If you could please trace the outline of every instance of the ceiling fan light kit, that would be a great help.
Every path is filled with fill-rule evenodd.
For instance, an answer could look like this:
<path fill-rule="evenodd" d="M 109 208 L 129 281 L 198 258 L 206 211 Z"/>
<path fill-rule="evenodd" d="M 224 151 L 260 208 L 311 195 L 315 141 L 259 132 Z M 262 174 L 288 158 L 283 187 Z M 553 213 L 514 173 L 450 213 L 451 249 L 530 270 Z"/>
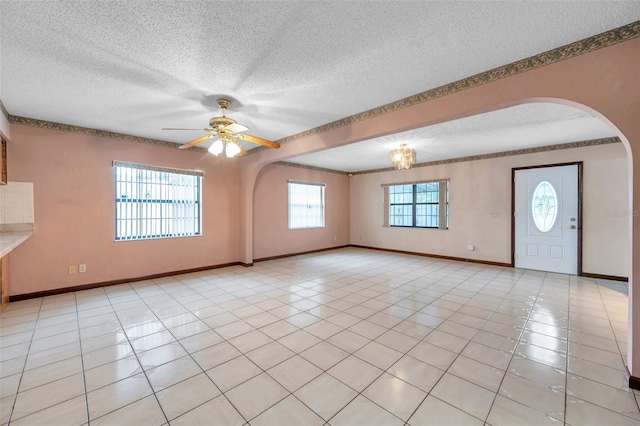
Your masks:
<path fill-rule="evenodd" d="M 218 139 L 208 148 L 208 152 L 216 156 L 223 152 L 224 148 L 225 148 L 224 143 L 222 140 Z"/>
<path fill-rule="evenodd" d="M 390 153 L 390 158 L 393 163 L 396 169 L 401 170 L 409 170 L 416 161 L 416 153 L 415 149 L 411 149 L 406 146 L 406 144 L 401 144 L 399 148 L 393 149 Z"/>
<path fill-rule="evenodd" d="M 281 147 L 278 143 L 257 137 L 242 133 L 249 128 L 226 116 L 226 111 L 232 103 L 229 100 L 221 98 L 218 103 L 222 110 L 222 116 L 211 118 L 209 122 L 209 128 L 202 129 L 209 134 L 198 138 L 178 147 L 181 149 L 186 149 L 204 142 L 210 139 L 215 139 L 214 143 L 209 147 L 208 151 L 216 157 L 224 151 L 226 157 L 231 158 L 237 156 L 245 155 L 246 152 L 239 143 L 238 139 L 276 149 Z M 162 130 L 200 130 L 198 129 L 165 128 Z"/>
<path fill-rule="evenodd" d="M 236 141 L 232 142 L 228 142 L 226 145 L 225 149 L 225 153 L 228 158 L 231 158 L 239 154 L 243 151 L 242 149 Z"/>
<path fill-rule="evenodd" d="M 209 147 L 208 152 L 216 156 L 220 155 L 224 151 L 226 157 L 231 158 L 243 152 L 243 150 L 240 146 L 237 140 L 231 136 L 226 134 L 219 134 L 217 138 L 211 146 Z"/>

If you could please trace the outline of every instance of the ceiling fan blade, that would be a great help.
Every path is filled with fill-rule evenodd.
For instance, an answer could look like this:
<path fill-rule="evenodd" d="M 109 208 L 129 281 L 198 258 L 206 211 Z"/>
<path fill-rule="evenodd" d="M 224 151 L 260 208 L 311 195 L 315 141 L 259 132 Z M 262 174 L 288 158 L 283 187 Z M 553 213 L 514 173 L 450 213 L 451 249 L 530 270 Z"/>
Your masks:
<path fill-rule="evenodd" d="M 238 133 L 240 134 L 234 135 L 238 138 L 246 141 L 265 146 L 277 149 L 278 148 L 280 148 L 280 144 L 276 142 L 271 141 L 253 136 L 246 134 Z"/>
<path fill-rule="evenodd" d="M 213 137 L 213 134 L 207 134 L 207 135 L 200 137 L 180 146 L 179 145 L 179 149 L 186 149 L 206 141 L 210 138 Z"/>
<path fill-rule="evenodd" d="M 208 129 L 197 128 L 199 129 L 193 128 L 162 128 L 162 130 L 196 130 L 203 131 L 201 130 L 206 130 Z"/>
<path fill-rule="evenodd" d="M 235 134 L 241 132 L 249 130 L 249 128 L 241 124 L 237 123 L 233 123 L 228 125 L 225 127 L 225 130 Z"/>
<path fill-rule="evenodd" d="M 236 157 L 245 156 L 247 154 L 246 150 L 245 150 L 241 147 L 240 146 L 241 150 L 240 153 L 236 155 Z"/>

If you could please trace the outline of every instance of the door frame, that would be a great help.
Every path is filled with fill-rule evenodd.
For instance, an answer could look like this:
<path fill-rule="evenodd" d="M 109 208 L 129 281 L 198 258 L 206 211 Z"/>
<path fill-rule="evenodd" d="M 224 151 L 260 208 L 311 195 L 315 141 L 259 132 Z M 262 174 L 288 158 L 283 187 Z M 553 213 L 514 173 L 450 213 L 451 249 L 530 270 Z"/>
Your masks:
<path fill-rule="evenodd" d="M 583 161 L 571 162 L 551 164 L 520 167 L 512 168 L 511 179 L 511 266 L 515 268 L 515 247 L 516 243 L 515 238 L 515 183 L 516 171 L 530 169 L 548 168 L 574 165 L 578 165 L 577 176 L 577 181 L 578 185 L 577 192 L 578 201 L 577 226 L 577 276 L 583 276 L 582 263 L 582 214 L 583 182 Z"/>

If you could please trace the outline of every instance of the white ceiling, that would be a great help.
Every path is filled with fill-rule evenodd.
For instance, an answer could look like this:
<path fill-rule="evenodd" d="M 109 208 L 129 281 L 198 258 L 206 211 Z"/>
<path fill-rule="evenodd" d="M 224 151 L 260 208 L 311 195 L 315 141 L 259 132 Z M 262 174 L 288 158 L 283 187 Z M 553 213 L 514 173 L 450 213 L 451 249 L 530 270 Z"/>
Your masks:
<path fill-rule="evenodd" d="M 461 1 L 216 1 L 44 1 L 0 0 L 0 97 L 9 114 L 182 143 L 202 135 L 197 131 L 161 131 L 163 127 L 205 128 L 211 116 L 220 115 L 215 100 L 222 95 L 234 101 L 228 115 L 251 128 L 250 133 L 273 141 L 339 119 L 626 24 L 640 19 L 640 1 L 549 1 L 545 2 Z M 451 143 L 456 153 L 447 154 L 444 146 L 431 146 L 425 155 L 461 155 L 471 144 Z"/>

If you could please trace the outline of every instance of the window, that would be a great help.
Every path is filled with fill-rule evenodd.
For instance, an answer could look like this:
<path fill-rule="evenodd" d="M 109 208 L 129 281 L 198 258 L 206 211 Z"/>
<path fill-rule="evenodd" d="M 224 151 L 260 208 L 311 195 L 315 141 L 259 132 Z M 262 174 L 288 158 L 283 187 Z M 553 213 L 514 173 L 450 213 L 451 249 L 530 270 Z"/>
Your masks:
<path fill-rule="evenodd" d="M 117 241 L 201 235 L 201 184 L 203 173 L 198 171 L 179 170 L 119 162 L 114 162 L 115 176 L 115 237 Z"/>
<path fill-rule="evenodd" d="M 432 181 L 430 182 L 411 183 L 392 185 L 383 185 L 385 189 L 385 226 L 396 227 L 408 227 L 429 228 L 448 229 L 448 181 Z"/>
<path fill-rule="evenodd" d="M 324 227 L 324 193 L 325 185 L 323 184 L 289 181 L 288 186 L 288 217 L 289 229 L 299 229 Z"/>
<path fill-rule="evenodd" d="M 531 199 L 531 211 L 535 226 L 542 232 L 549 232 L 556 223 L 557 215 L 558 198 L 555 190 L 552 184 L 547 181 L 541 181 L 534 189 Z"/>

